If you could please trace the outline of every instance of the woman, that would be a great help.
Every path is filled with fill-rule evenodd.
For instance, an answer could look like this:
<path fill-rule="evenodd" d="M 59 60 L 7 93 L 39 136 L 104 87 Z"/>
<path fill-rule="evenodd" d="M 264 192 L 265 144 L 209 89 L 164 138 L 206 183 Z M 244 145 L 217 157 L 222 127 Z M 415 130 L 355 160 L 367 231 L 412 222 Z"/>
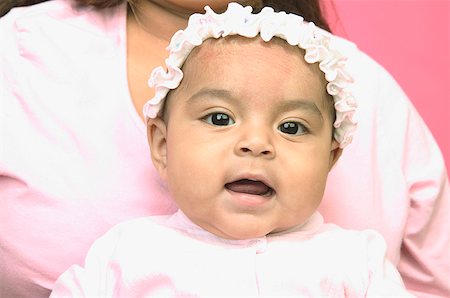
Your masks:
<path fill-rule="evenodd" d="M 0 19 L 0 80 L 1 100 L 0 119 L 5 122 L 0 131 L 0 142 L 3 146 L 0 157 L 0 195 L 2 207 L 0 211 L 0 246 L 1 250 L 0 295 L 6 297 L 48 296 L 56 277 L 73 263 L 81 264 L 88 248 L 94 240 L 118 221 L 145 215 L 170 213 L 175 210 L 149 161 L 141 106 L 153 95 L 151 89 L 147 87 L 148 71 L 161 64 L 166 56 L 165 47 L 175 31 L 185 26 L 187 16 L 209 4 L 216 10 L 223 10 L 229 1 L 134 1 L 127 4 L 120 0 L 82 1 L 54 0 L 25 8 L 15 9 Z M 424 296 L 440 295 L 449 297 L 450 291 L 446 282 L 450 233 L 445 223 L 449 215 L 449 194 L 448 181 L 439 150 L 426 127 L 396 83 L 382 68 L 348 42 L 349 65 L 357 82 L 354 94 L 361 96 L 359 128 L 354 140 L 331 175 L 321 210 L 326 219 L 350 228 L 374 228 L 381 232 L 388 242 L 390 259 L 398 266 L 409 290 Z M 249 2 L 257 8 L 263 4 L 298 14 L 326 29 L 317 1 L 271 1 L 267 3 Z M 374 132 L 375 121 L 383 123 Z"/>

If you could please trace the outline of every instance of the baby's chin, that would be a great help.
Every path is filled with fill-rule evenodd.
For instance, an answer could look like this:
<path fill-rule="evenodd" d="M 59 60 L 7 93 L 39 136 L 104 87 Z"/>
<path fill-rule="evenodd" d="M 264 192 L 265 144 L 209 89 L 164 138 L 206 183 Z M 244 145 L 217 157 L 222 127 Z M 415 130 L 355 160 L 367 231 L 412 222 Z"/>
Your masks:
<path fill-rule="evenodd" d="M 232 222 L 226 225 L 218 225 L 218 224 L 211 226 L 211 225 L 203 227 L 204 229 L 217 236 L 225 239 L 234 240 L 242 240 L 260 238 L 264 237 L 273 233 L 277 233 L 292 228 L 291 226 L 287 227 L 273 227 L 259 224 L 264 220 L 258 220 L 254 222 L 242 222 L 238 223 L 237 221 Z"/>
<path fill-rule="evenodd" d="M 233 231 L 226 231 L 228 232 L 221 234 L 223 235 L 215 235 L 223 238 L 233 240 L 242 240 L 260 238 L 264 237 L 270 234 L 272 232 L 265 232 L 243 229 L 245 230 Z"/>
<path fill-rule="evenodd" d="M 214 209 L 207 212 L 197 212 L 190 210 L 185 210 L 184 213 L 196 225 L 220 238 L 232 240 L 243 240 L 261 238 L 276 233 L 282 233 L 297 227 L 307 221 L 309 217 L 308 214 L 303 214 L 284 212 L 271 208 L 262 210 L 232 210 L 227 210 L 227 206 L 220 206 L 221 210 L 226 212 L 214 212 Z"/>

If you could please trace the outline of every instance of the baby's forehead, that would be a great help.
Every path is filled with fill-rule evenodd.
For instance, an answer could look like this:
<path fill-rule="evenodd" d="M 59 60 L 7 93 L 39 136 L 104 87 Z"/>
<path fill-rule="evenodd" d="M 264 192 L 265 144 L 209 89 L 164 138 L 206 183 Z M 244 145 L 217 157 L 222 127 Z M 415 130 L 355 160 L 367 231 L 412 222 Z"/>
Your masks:
<path fill-rule="evenodd" d="M 319 68 L 318 63 L 307 63 L 304 58 L 305 51 L 299 47 L 290 45 L 283 39 L 275 37 L 269 41 L 265 41 L 259 36 L 251 38 L 235 35 L 215 39 L 211 38 L 207 39 L 200 45 L 194 48 L 188 56 L 182 67 L 183 72 L 185 72 L 185 79 L 190 76 L 195 76 L 196 72 L 203 71 L 207 68 L 221 69 L 232 63 L 241 63 L 238 68 L 248 67 L 255 63 L 262 64 L 278 69 L 283 68 L 286 70 L 285 75 L 302 74 L 315 79 L 319 79 L 325 93 L 326 82 L 324 74 Z M 294 73 L 292 72 L 295 67 Z"/>
<path fill-rule="evenodd" d="M 303 49 L 290 45 L 285 41 L 279 38 L 274 38 L 267 42 L 258 37 L 250 38 L 239 36 L 230 36 L 225 38 L 213 39 L 207 39 L 199 46 L 193 49 L 182 67 L 184 75 L 181 83 L 178 89 L 191 91 L 201 85 L 227 86 L 237 92 L 240 85 L 229 83 L 229 81 L 240 80 L 246 84 L 246 89 L 251 90 L 250 86 L 276 85 L 276 89 L 283 89 L 280 94 L 288 95 L 288 98 L 313 98 L 325 110 L 329 110 L 330 114 L 334 114 L 333 101 L 326 91 L 326 82 L 324 74 L 320 70 L 317 63 L 310 64 L 305 61 Z M 263 72 L 272 74 L 268 76 L 261 75 Z M 265 78 L 264 82 L 257 77 Z"/>
<path fill-rule="evenodd" d="M 205 57 L 212 53 L 230 53 L 244 55 L 254 55 L 254 51 L 263 51 L 268 49 L 281 48 L 288 53 L 296 54 L 303 59 L 304 54 L 304 50 L 298 47 L 291 46 L 283 39 L 275 37 L 269 41 L 265 41 L 259 36 L 251 38 L 236 35 L 232 35 L 216 39 L 217 38 L 212 38 L 206 39 L 202 44 L 193 49 L 187 59 L 196 54 L 201 54 Z"/>
<path fill-rule="evenodd" d="M 247 63 L 246 57 L 256 58 L 260 57 L 259 63 L 263 63 L 269 65 L 283 66 L 282 59 L 288 56 L 292 63 L 283 63 L 287 67 L 294 63 L 301 70 L 306 71 L 312 75 L 319 77 L 326 84 L 324 75 L 320 70 L 317 63 L 310 64 L 304 60 L 305 51 L 299 47 L 289 45 L 285 40 L 275 37 L 269 41 L 265 41 L 259 36 L 251 38 L 235 35 L 215 39 L 211 38 L 207 39 L 200 45 L 194 48 L 188 56 L 182 67 L 183 71 L 187 71 L 187 65 L 196 65 L 203 68 L 215 63 L 220 69 L 220 65 L 227 64 L 230 58 L 234 60 L 239 56 L 244 68 Z M 255 59 L 249 59 L 254 63 Z"/>

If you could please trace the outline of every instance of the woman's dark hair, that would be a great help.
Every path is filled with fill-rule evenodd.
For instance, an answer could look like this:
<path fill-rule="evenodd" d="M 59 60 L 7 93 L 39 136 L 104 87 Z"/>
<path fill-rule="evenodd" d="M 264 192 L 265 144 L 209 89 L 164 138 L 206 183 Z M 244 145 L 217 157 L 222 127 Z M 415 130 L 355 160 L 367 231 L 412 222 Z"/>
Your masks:
<path fill-rule="evenodd" d="M 324 15 L 323 9 L 320 5 L 320 0 L 262 0 L 263 6 L 268 6 L 274 8 L 275 11 L 284 11 L 288 13 L 294 13 L 303 17 L 306 21 L 313 22 L 317 26 L 321 28 L 331 32 L 331 29 Z"/>
<path fill-rule="evenodd" d="M 0 2 L 0 17 L 1 17 L 7 13 L 8 11 L 14 7 L 26 6 L 35 4 L 46 1 L 48 0 L 3 0 L 1 1 Z"/>
<path fill-rule="evenodd" d="M 48 1 L 49 0 L 0 0 L 0 17 L 4 16 L 7 13 L 13 8 L 16 7 L 28 6 Z M 92 6 L 100 9 L 117 6 L 127 0 L 75 0 L 82 6 Z"/>
<path fill-rule="evenodd" d="M 263 6 L 268 6 L 273 7 L 275 11 L 285 11 L 289 13 L 294 13 L 302 16 L 305 20 L 313 22 L 318 26 L 326 30 L 330 31 L 330 27 L 325 18 L 321 9 L 319 0 L 262 0 Z M 38 3 L 47 1 L 49 0 L 0 0 L 0 17 L 6 14 L 13 7 L 33 5 Z M 117 6 L 127 0 L 75 0 L 82 6 L 93 6 L 100 9 Z"/>

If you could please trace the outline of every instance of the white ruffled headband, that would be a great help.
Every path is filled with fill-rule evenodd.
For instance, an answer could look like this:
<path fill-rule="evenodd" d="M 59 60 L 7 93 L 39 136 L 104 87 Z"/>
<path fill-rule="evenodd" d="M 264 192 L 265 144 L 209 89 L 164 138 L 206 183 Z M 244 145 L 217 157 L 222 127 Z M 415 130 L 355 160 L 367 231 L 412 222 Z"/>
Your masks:
<path fill-rule="evenodd" d="M 218 38 L 233 35 L 237 35 L 252 38 L 258 35 L 266 42 L 270 41 L 273 37 L 278 37 L 287 41 L 290 45 L 305 49 L 305 61 L 309 63 L 319 63 L 319 68 L 323 72 L 328 83 L 326 88 L 328 93 L 333 96 L 336 113 L 336 119 L 334 123 L 334 137 L 342 149 L 351 142 L 356 126 L 356 122 L 353 116 L 357 106 L 356 102 L 349 89 L 352 79 L 345 69 L 346 58 L 333 46 L 331 34 L 317 27 L 312 22 L 306 22 L 300 16 L 283 12 L 275 12 L 271 7 L 264 7 L 259 14 L 252 14 L 252 6 L 244 7 L 236 3 L 230 3 L 226 11 L 221 14 L 216 14 L 209 6 L 205 7 L 206 14 L 194 14 L 190 16 L 187 28 L 179 31 L 174 34 L 168 47 L 169 56 L 165 61 L 167 71 L 161 66 L 153 70 L 148 83 L 150 87 L 155 88 L 155 96 L 144 105 L 143 113 L 146 118 L 156 118 L 163 105 L 165 97 L 169 91 L 177 88 L 183 77 L 182 66 L 192 49 L 202 44 L 203 41 L 209 38 Z"/>

